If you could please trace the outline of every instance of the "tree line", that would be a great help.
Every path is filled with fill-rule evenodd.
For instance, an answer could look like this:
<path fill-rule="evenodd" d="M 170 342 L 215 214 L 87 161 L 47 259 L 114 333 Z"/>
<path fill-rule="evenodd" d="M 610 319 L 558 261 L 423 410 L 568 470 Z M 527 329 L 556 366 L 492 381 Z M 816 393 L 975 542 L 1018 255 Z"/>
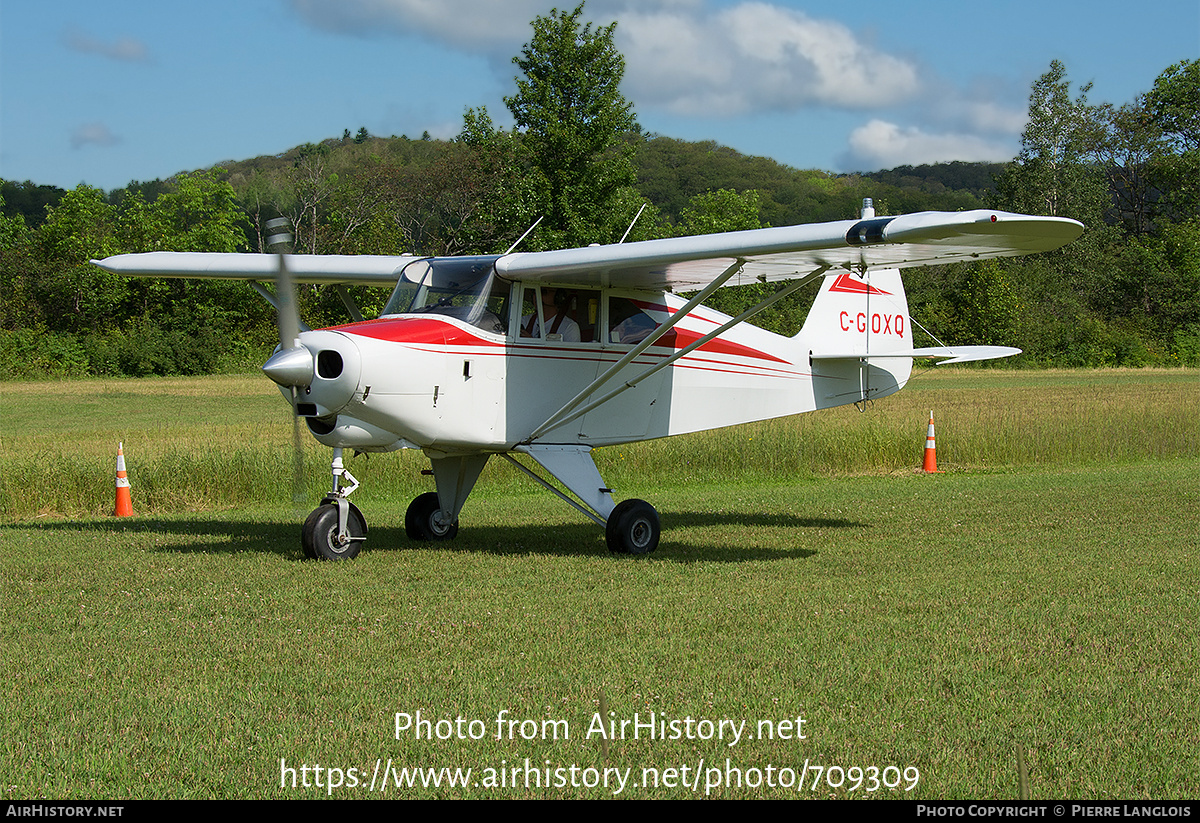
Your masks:
<path fill-rule="evenodd" d="M 0 376 L 195 374 L 257 367 L 277 340 L 272 309 L 241 284 L 201 281 L 124 279 L 105 273 L 86 261 L 119 253 L 154 251 L 264 251 L 263 224 L 282 215 L 294 224 L 297 254 L 501 253 L 540 218 L 523 251 L 852 218 L 865 197 L 873 197 L 879 214 L 986 207 L 1074 217 L 1089 227 L 1082 239 L 1053 254 L 907 272 L 911 314 L 938 339 L 954 343 L 1001 343 L 1022 347 L 1024 364 L 1074 366 L 1200 364 L 1200 138 L 1195 101 L 1200 98 L 1197 62 L 1187 60 L 1167 68 L 1147 93 L 1122 107 L 1089 103 L 1086 86 L 1073 94 L 1063 65 L 1056 63 L 1033 85 L 1021 153 L 1006 165 L 952 163 L 854 176 L 797 170 L 710 143 L 689 143 L 643 132 L 619 87 L 625 62 L 613 45 L 613 28 L 583 23 L 582 6 L 535 19 L 532 39 L 513 61 L 521 73 L 507 104 L 516 125 L 498 129 L 485 108 L 466 110 L 461 133 L 453 140 L 372 137 L 365 129 L 279 154 L 105 192 L 82 184 L 70 191 L 4 180 L 1 223 Z M 301 294 L 302 313 L 313 326 L 345 321 L 344 307 L 333 291 L 306 287 Z M 794 335 L 812 295 L 782 301 L 760 325 Z M 709 304 L 733 314 L 773 285 L 721 289 Z M 367 313 L 380 310 L 388 295 L 364 288 L 355 295 Z"/>

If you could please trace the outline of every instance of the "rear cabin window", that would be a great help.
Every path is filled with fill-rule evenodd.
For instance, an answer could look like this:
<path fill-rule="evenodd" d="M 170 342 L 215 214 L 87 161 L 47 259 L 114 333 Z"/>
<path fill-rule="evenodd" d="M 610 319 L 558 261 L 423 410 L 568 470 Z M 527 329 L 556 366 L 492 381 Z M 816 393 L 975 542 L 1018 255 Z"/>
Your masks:
<path fill-rule="evenodd" d="M 649 335 L 658 325 L 657 321 L 647 313 L 633 300 L 615 296 L 609 298 L 608 333 L 608 342 L 622 344 L 636 344 Z"/>

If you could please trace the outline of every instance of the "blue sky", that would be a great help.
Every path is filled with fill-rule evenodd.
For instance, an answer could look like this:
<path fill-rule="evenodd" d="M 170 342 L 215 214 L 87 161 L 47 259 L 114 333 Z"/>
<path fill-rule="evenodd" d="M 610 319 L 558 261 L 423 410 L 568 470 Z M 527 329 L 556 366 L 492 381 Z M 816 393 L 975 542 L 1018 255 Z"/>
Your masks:
<path fill-rule="evenodd" d="M 200 4 L 154 0 L 0 0 L 0 178 L 72 187 L 82 182 L 105 189 L 275 152 L 365 127 L 374 135 L 454 137 L 466 107 L 485 106 L 501 126 L 510 123 L 502 98 L 514 90 L 512 58 L 529 39 L 533 17 L 573 3 L 536 0 L 208 0 Z M 1057 58 L 1076 87 L 1091 81 L 1091 102 L 1128 103 L 1173 62 L 1200 57 L 1200 4 L 1195 0 L 1155 0 L 1131 7 L 1127 1 L 1010 0 L 1002 3 L 888 2 L 815 3 L 792 0 L 588 0 L 586 17 L 600 24 L 617 20 L 617 43 L 628 63 L 624 89 L 646 131 L 687 140 L 710 140 L 800 168 L 853 171 L 950 160 L 1008 160 L 1017 152 L 1030 85 Z"/>

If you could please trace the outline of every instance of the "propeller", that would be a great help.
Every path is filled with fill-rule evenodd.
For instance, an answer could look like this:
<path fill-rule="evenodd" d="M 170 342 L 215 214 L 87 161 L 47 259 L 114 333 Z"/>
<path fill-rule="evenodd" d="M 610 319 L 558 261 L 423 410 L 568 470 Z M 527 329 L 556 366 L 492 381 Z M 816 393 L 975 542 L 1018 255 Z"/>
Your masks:
<path fill-rule="evenodd" d="M 303 448 L 300 417 L 297 408 L 299 387 L 309 385 L 313 377 L 313 354 L 301 344 L 299 337 L 301 324 L 298 313 L 293 278 L 286 262 L 293 241 L 290 220 L 280 217 L 265 222 L 267 250 L 278 255 L 278 266 L 275 285 L 277 320 L 280 336 L 280 349 L 262 366 L 264 373 L 280 386 L 290 390 L 293 416 L 293 502 L 304 502 L 306 487 L 303 464 Z"/>

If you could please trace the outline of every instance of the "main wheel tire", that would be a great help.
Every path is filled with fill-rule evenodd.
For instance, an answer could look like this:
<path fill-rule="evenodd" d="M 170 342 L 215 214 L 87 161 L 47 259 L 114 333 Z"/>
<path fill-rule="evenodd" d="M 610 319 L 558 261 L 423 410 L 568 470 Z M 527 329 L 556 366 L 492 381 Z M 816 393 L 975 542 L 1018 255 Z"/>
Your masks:
<path fill-rule="evenodd" d="M 637 499 L 630 499 L 621 502 L 615 507 L 606 524 L 606 541 L 610 551 L 617 553 L 647 554 L 656 550 L 660 537 L 660 520 L 654 507 L 645 501 Z"/>
<path fill-rule="evenodd" d="M 407 536 L 412 540 L 427 541 L 438 541 L 454 539 L 458 532 L 458 522 L 445 524 L 440 517 L 441 505 L 436 492 L 427 492 L 414 499 L 408 508 L 405 517 L 405 528 Z"/>
<path fill-rule="evenodd" d="M 356 557 L 361 551 L 366 533 L 366 524 L 356 507 L 350 506 L 347 515 L 347 530 L 351 539 L 343 544 L 338 541 L 338 508 L 336 504 L 321 505 L 308 516 L 302 530 L 302 544 L 306 556 L 316 559 L 333 560 L 347 560 Z"/>

